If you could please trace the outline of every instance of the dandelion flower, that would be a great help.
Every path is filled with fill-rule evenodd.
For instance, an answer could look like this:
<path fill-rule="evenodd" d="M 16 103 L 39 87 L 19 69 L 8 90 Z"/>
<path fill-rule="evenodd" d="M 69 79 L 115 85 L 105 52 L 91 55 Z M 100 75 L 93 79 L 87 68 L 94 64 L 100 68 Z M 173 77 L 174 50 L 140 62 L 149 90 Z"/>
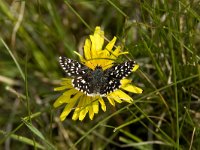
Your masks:
<path fill-rule="evenodd" d="M 134 100 L 124 91 L 138 94 L 142 93 L 142 89 L 131 84 L 131 80 L 126 78 L 130 73 L 136 71 L 139 66 L 133 61 L 129 61 L 119 64 L 115 65 L 114 62 L 116 61 L 117 57 L 123 54 L 127 54 L 127 52 L 121 52 L 120 46 L 114 47 L 116 40 L 115 36 L 103 49 L 104 41 L 104 32 L 97 26 L 93 35 L 91 35 L 87 40 L 86 38 L 83 52 L 84 52 L 83 56 L 75 52 L 79 57 L 81 62 L 76 61 L 65 57 L 60 57 L 60 63 L 62 67 L 66 73 L 68 78 L 62 78 L 61 86 L 54 89 L 56 91 L 64 91 L 62 95 L 54 102 L 54 107 L 58 107 L 64 104 L 66 105 L 60 116 L 61 121 L 64 121 L 71 111 L 74 110 L 72 117 L 73 121 L 78 119 L 82 121 L 89 112 L 89 117 L 92 121 L 95 113 L 96 115 L 99 111 L 99 104 L 104 113 L 106 110 L 106 106 L 104 101 L 108 100 L 111 105 L 115 106 L 115 102 L 121 103 L 124 101 L 130 103 Z"/>

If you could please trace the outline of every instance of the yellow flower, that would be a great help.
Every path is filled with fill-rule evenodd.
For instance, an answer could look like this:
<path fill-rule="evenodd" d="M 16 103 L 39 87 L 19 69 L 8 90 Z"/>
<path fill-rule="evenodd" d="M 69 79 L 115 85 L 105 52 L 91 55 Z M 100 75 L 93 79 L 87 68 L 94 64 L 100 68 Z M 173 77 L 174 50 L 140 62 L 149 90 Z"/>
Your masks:
<path fill-rule="evenodd" d="M 139 94 L 142 93 L 142 89 L 139 88 L 131 84 L 131 80 L 125 78 L 120 80 L 120 88 L 104 96 L 97 95 L 89 96 L 82 92 L 74 88 L 72 83 L 72 79 L 68 78 L 62 78 L 61 86 L 54 89 L 55 91 L 59 91 L 64 90 L 64 93 L 53 103 L 54 107 L 58 107 L 65 103 L 66 105 L 64 109 L 60 116 L 61 121 L 65 120 L 65 119 L 73 109 L 74 111 L 72 118 L 74 120 L 78 119 L 82 121 L 85 117 L 87 113 L 89 113 L 89 117 L 92 121 L 95 113 L 96 115 L 99 111 L 99 103 L 101 108 L 105 113 L 106 107 L 104 100 L 107 98 L 111 105 L 115 106 L 115 102 L 120 103 L 124 101 L 130 103 L 134 100 L 127 94 L 123 91 L 126 91 Z M 83 56 L 76 52 L 75 53 L 79 56 L 81 63 L 94 70 L 96 66 L 101 66 L 103 70 L 105 70 L 113 66 L 113 64 L 119 55 L 126 54 L 129 52 L 121 52 L 120 46 L 114 47 L 116 40 L 116 36 L 106 45 L 103 50 L 104 40 L 104 32 L 97 26 L 93 35 L 90 35 L 89 39 L 86 39 L 84 47 L 84 56 Z M 136 71 L 140 67 L 136 64 L 132 70 L 132 72 Z"/>

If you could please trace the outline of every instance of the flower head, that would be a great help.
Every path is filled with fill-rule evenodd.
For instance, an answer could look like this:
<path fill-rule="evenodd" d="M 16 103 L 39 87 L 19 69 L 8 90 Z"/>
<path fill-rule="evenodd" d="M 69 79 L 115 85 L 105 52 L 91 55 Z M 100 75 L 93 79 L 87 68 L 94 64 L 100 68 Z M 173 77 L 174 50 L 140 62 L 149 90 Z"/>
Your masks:
<path fill-rule="evenodd" d="M 54 102 L 54 107 L 58 107 L 63 104 L 67 104 L 64 109 L 60 116 L 61 121 L 65 120 L 65 119 L 72 110 L 75 110 L 72 117 L 73 121 L 78 119 L 82 121 L 85 117 L 87 113 L 89 113 L 89 117 L 92 121 L 95 113 L 96 115 L 99 111 L 99 104 L 102 110 L 106 112 L 106 106 L 104 100 L 107 99 L 111 105 L 115 106 L 115 102 L 120 103 L 124 101 L 130 103 L 134 100 L 127 94 L 124 91 L 135 93 L 142 93 L 142 89 L 139 88 L 131 84 L 131 80 L 126 78 L 120 78 L 113 83 L 113 80 L 109 80 L 109 84 L 113 85 L 112 87 L 110 86 L 109 88 L 105 87 L 105 91 L 101 91 L 104 87 L 100 90 L 96 89 L 92 89 L 92 92 L 97 90 L 97 94 L 90 94 L 91 90 L 87 89 L 83 90 L 83 88 L 88 88 L 87 85 L 82 86 L 79 84 L 87 82 L 84 80 L 78 80 L 83 77 L 79 77 L 74 79 L 68 78 L 62 78 L 61 86 L 54 89 L 55 91 L 59 91 L 64 90 L 64 93 Z M 100 75 L 99 74 L 105 73 L 107 76 L 104 78 L 106 82 L 109 78 L 108 75 L 113 75 L 112 70 L 116 69 L 115 73 L 118 73 L 117 69 L 122 69 L 122 67 L 130 67 L 127 69 L 131 69 L 132 72 L 136 71 L 139 66 L 135 63 L 133 67 L 128 66 L 128 62 L 123 64 L 119 66 L 113 66 L 118 56 L 123 54 L 127 54 L 127 52 L 121 52 L 120 46 L 114 47 L 116 40 L 115 36 L 103 49 L 104 41 L 104 32 L 99 28 L 101 27 L 96 27 L 93 35 L 90 35 L 89 39 L 86 39 L 84 47 L 84 56 L 80 55 L 81 54 L 75 52 L 79 57 L 81 62 L 80 66 L 84 65 L 84 68 L 88 68 L 81 73 L 88 76 L 98 76 L 94 79 L 97 80 Z M 65 62 L 61 64 L 66 72 L 71 66 L 71 59 L 67 59 L 69 65 Z M 121 70 L 126 72 L 121 72 L 124 77 L 129 74 L 129 70 L 125 69 Z M 90 81 L 94 84 L 98 84 L 98 82 Z M 96 71 L 98 67 L 101 71 Z M 88 71 L 92 73 L 84 73 Z M 75 60 L 74 62 L 78 64 Z"/>

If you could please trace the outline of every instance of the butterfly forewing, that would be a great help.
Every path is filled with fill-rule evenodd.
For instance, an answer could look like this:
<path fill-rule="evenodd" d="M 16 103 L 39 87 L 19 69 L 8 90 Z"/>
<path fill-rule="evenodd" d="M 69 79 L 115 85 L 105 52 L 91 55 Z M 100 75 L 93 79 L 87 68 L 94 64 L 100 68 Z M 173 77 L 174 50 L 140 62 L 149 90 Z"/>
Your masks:
<path fill-rule="evenodd" d="M 120 80 L 126 77 L 130 74 L 136 63 L 133 61 L 129 61 L 116 65 L 112 66 L 112 67 L 107 69 L 106 71 L 105 69 L 105 75 L 109 77 L 110 78 L 112 78 Z"/>
<path fill-rule="evenodd" d="M 81 63 L 77 62 L 79 61 L 74 60 L 64 57 L 60 56 L 59 59 L 60 64 L 65 72 L 66 72 L 69 77 L 72 77 L 81 76 L 87 73 L 89 69 L 90 71 L 91 69 Z"/>

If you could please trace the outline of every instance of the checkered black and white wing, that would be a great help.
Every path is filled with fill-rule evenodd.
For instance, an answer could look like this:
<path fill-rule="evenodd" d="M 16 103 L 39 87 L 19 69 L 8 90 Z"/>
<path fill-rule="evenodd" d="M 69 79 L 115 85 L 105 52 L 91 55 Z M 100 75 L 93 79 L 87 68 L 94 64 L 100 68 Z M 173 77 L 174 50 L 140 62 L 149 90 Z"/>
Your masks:
<path fill-rule="evenodd" d="M 130 74 L 136 63 L 133 61 L 129 61 L 116 65 L 112 66 L 112 67 L 107 69 L 106 71 L 105 69 L 105 76 L 107 77 L 107 81 L 104 85 L 101 90 L 101 95 L 106 95 L 120 88 L 121 82 L 120 84 L 120 80 L 126 77 Z"/>
<path fill-rule="evenodd" d="M 73 87 L 79 91 L 80 91 L 88 95 L 89 96 L 96 95 L 97 89 L 93 89 L 98 87 L 93 86 L 90 81 L 86 80 L 88 79 L 84 77 L 79 76 L 81 77 L 75 77 L 72 81 Z M 109 79 L 111 80 L 107 80 L 107 83 L 106 81 L 102 87 L 101 85 L 100 91 L 99 89 L 98 93 L 100 96 L 104 96 L 118 89 L 119 89 L 120 85 L 120 80 L 116 79 Z"/>
<path fill-rule="evenodd" d="M 59 62 L 64 71 L 66 72 L 69 77 L 72 77 L 81 76 L 85 74 L 89 71 L 91 70 L 91 69 L 81 63 L 77 62 L 79 61 L 74 60 L 64 57 L 60 56 L 59 58 Z"/>
<path fill-rule="evenodd" d="M 108 79 L 108 82 L 106 83 L 105 84 L 102 88 L 100 94 L 103 96 L 115 91 L 115 90 L 119 89 L 119 88 L 121 84 L 120 85 L 120 80 L 118 79 Z"/>
<path fill-rule="evenodd" d="M 80 91 L 88 95 L 91 94 L 92 94 L 93 90 L 91 88 L 90 82 L 88 82 L 86 77 L 84 76 L 78 76 L 80 77 L 75 77 L 72 81 L 73 87 L 79 91 Z"/>
<path fill-rule="evenodd" d="M 105 69 L 105 75 L 109 77 L 109 78 L 118 79 L 120 80 L 126 77 L 130 74 L 136 63 L 134 62 L 136 61 L 128 61 L 126 62 L 112 66 L 112 67 L 107 69 L 106 71 Z"/>

